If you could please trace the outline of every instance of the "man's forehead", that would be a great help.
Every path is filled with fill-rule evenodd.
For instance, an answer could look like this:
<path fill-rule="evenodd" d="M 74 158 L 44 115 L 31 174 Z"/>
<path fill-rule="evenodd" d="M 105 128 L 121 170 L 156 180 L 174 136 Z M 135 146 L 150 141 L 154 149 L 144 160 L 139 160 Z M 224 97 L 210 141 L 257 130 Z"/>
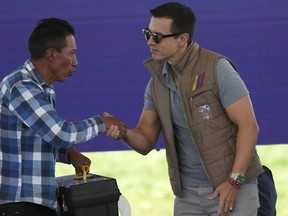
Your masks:
<path fill-rule="evenodd" d="M 67 44 L 66 48 L 73 50 L 71 49 L 77 49 L 76 41 L 73 35 L 70 35 L 66 37 Z"/>
<path fill-rule="evenodd" d="M 172 22 L 173 22 L 172 19 L 165 17 L 157 18 L 159 17 L 151 17 L 149 25 L 149 30 L 150 30 L 154 32 L 165 33 L 169 33 L 171 28 Z"/>

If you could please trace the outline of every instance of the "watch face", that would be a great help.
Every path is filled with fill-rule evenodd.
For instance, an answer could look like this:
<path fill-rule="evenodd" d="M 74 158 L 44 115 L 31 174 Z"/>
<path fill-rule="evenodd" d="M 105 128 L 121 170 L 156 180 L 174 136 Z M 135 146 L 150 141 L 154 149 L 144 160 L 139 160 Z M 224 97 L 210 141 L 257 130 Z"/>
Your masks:
<path fill-rule="evenodd" d="M 240 185 L 244 184 L 245 180 L 245 177 L 242 175 L 238 175 L 235 180 L 240 184 L 242 184 Z"/>
<path fill-rule="evenodd" d="M 231 179 L 232 178 L 238 183 L 242 185 L 243 183 L 244 185 L 245 180 L 245 176 L 241 174 L 236 173 L 232 173 L 231 175 Z"/>

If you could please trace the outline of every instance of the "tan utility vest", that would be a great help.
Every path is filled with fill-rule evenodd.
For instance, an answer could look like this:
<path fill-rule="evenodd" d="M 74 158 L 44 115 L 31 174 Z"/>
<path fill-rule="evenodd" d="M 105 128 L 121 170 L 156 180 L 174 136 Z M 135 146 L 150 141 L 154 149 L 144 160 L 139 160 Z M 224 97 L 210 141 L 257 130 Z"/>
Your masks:
<path fill-rule="evenodd" d="M 211 184 L 215 188 L 225 181 L 231 172 L 235 157 L 236 150 L 237 126 L 231 122 L 221 104 L 219 97 L 216 70 L 216 61 L 221 55 L 199 47 L 195 42 L 186 49 L 190 49 L 185 54 L 185 60 L 188 56 L 188 60 L 184 67 L 183 76 L 178 88 L 184 108 L 184 115 L 187 121 L 192 140 L 199 154 L 201 162 Z M 166 151 L 170 182 L 175 196 L 181 196 L 181 184 L 177 154 L 175 144 L 170 105 L 169 89 L 166 86 L 166 77 L 162 76 L 163 62 L 149 59 L 144 63 L 152 75 L 151 92 L 160 118 Z M 254 179 L 263 171 L 256 150 L 246 174 L 247 181 Z"/>

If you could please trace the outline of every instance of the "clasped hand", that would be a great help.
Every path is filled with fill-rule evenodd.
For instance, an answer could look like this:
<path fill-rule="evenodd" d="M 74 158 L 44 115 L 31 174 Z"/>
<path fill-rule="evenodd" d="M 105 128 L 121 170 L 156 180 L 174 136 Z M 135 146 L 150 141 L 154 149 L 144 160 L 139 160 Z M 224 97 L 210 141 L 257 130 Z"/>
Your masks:
<path fill-rule="evenodd" d="M 111 138 L 117 139 L 121 139 L 124 137 L 125 137 L 127 130 L 125 123 L 124 123 L 118 119 L 110 115 L 110 114 L 106 112 L 103 114 L 103 118 L 105 126 L 106 132 L 106 136 L 113 137 Z"/>

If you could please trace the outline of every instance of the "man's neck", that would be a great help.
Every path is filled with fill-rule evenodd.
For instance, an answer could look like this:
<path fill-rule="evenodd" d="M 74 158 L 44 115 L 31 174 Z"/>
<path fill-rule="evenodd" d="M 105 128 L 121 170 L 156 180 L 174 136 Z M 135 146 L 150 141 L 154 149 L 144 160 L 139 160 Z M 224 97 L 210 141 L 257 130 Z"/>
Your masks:
<path fill-rule="evenodd" d="M 167 59 L 167 62 L 172 66 L 178 65 L 177 64 L 182 58 L 185 53 L 188 46 L 188 45 L 185 46 L 180 48 L 178 52 L 172 57 L 170 58 L 172 59 Z"/>
<path fill-rule="evenodd" d="M 32 59 L 31 61 L 34 66 L 37 70 L 39 74 L 47 85 L 51 85 L 53 82 L 52 78 L 50 74 L 50 72 L 47 66 L 47 63 L 45 63 L 45 60 L 34 60 Z"/>

